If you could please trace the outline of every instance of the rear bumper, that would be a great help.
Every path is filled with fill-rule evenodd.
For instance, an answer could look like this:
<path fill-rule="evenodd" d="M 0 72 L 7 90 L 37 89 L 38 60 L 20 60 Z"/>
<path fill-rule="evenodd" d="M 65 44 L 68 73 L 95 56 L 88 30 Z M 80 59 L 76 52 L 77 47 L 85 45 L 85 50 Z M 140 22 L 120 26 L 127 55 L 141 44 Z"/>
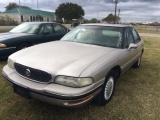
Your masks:
<path fill-rule="evenodd" d="M 10 85 L 14 88 L 15 84 L 17 87 L 17 85 L 23 88 L 27 89 L 27 90 L 29 93 L 31 98 L 33 98 L 49 103 L 60 106 L 67 107 L 82 107 L 86 105 L 92 101 L 94 97 L 98 96 L 97 95 L 101 90 L 102 85 L 100 85 L 97 87 L 85 93 L 77 94 L 74 93 L 73 96 L 71 93 L 70 95 L 64 94 L 55 93 L 53 90 L 52 93 L 44 89 L 45 88 L 47 88 L 46 85 L 38 83 L 33 83 L 37 86 L 39 87 L 35 88 L 34 88 L 28 84 L 30 82 L 31 85 L 32 83 L 32 81 L 27 81 L 29 80 L 25 79 L 27 82 L 29 82 L 24 85 L 21 83 L 19 83 L 13 79 L 17 78 L 17 79 L 21 78 L 23 82 L 23 80 L 24 78 L 21 77 L 14 72 L 10 72 L 6 73 L 7 69 L 12 69 L 6 66 L 3 69 L 2 74 L 4 78 L 5 78 L 9 85 Z M 80 88 L 68 88 L 73 90 L 73 92 L 78 90 Z M 10 74 L 14 75 L 15 77 L 10 78 Z M 64 86 L 59 85 L 59 87 L 61 87 L 62 88 Z M 54 87 L 54 86 L 55 85 L 51 86 Z M 64 87 L 66 87 L 65 85 Z"/>
<path fill-rule="evenodd" d="M 6 58 L 13 53 L 16 52 L 16 47 L 11 47 L 7 48 L 0 48 L 0 60 L 2 58 Z"/>

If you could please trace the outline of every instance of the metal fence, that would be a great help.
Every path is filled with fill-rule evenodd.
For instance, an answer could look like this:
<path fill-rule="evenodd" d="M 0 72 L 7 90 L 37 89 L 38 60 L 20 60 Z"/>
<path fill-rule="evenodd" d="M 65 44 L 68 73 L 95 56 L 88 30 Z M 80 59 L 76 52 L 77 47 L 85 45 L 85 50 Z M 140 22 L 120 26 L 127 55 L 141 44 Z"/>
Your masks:
<path fill-rule="evenodd" d="M 143 25 L 141 26 L 134 26 L 138 29 L 141 30 L 145 30 L 156 31 L 160 31 L 160 26 L 151 26 Z"/>

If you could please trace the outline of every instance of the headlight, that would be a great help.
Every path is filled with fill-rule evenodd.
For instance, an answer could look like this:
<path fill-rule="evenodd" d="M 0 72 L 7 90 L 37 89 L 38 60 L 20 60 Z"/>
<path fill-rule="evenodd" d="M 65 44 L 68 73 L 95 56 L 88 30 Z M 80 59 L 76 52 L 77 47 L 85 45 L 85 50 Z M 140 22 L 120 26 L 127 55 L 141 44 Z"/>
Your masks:
<path fill-rule="evenodd" d="M 57 83 L 63 85 L 69 86 L 72 87 L 82 87 L 90 85 L 93 83 L 93 79 L 91 78 L 78 78 L 63 76 L 59 76 L 55 79 L 55 83 Z"/>
<path fill-rule="evenodd" d="M 0 43 L 0 48 L 5 48 L 8 47 L 4 44 Z"/>
<path fill-rule="evenodd" d="M 8 66 L 13 69 L 14 69 L 14 63 L 9 57 L 8 59 Z"/>

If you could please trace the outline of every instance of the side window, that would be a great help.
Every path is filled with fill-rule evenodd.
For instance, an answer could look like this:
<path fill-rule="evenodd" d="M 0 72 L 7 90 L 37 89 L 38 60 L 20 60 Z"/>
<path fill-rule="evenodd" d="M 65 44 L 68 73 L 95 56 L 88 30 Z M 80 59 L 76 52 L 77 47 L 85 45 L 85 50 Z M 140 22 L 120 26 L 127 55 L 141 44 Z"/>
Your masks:
<path fill-rule="evenodd" d="M 138 43 L 140 40 L 140 38 L 137 32 L 132 28 L 131 29 L 135 42 Z"/>
<path fill-rule="evenodd" d="M 62 26 L 61 26 L 65 34 L 66 32 L 67 34 L 67 29 Z"/>
<path fill-rule="evenodd" d="M 54 27 L 55 33 L 64 33 L 65 32 L 64 29 L 65 28 L 63 28 L 59 25 L 53 25 Z"/>
<path fill-rule="evenodd" d="M 45 26 L 43 25 L 40 29 L 39 34 L 43 34 Z"/>
<path fill-rule="evenodd" d="M 128 28 L 126 28 L 125 31 L 125 36 L 124 47 L 127 48 L 128 48 L 130 43 L 134 43 L 133 35 L 132 34 L 130 29 Z"/>
<path fill-rule="evenodd" d="M 44 28 L 44 33 L 53 34 L 53 32 L 54 34 L 53 29 L 51 24 L 46 24 Z"/>

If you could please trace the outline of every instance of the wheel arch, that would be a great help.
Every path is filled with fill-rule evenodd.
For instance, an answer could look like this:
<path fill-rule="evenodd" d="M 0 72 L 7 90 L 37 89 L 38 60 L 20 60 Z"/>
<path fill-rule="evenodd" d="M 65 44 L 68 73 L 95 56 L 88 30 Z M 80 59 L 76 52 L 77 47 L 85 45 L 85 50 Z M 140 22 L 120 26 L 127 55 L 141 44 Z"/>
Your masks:
<path fill-rule="evenodd" d="M 25 44 L 29 46 L 30 46 L 34 45 L 30 42 L 21 42 L 23 43 L 19 43 L 16 47 L 17 50 L 19 50 L 19 48 L 21 45 L 25 45 Z"/>
<path fill-rule="evenodd" d="M 111 70 L 112 71 L 115 73 L 116 80 L 120 77 L 121 71 L 121 69 L 119 65 L 115 66 L 108 72 L 108 74 Z"/>

